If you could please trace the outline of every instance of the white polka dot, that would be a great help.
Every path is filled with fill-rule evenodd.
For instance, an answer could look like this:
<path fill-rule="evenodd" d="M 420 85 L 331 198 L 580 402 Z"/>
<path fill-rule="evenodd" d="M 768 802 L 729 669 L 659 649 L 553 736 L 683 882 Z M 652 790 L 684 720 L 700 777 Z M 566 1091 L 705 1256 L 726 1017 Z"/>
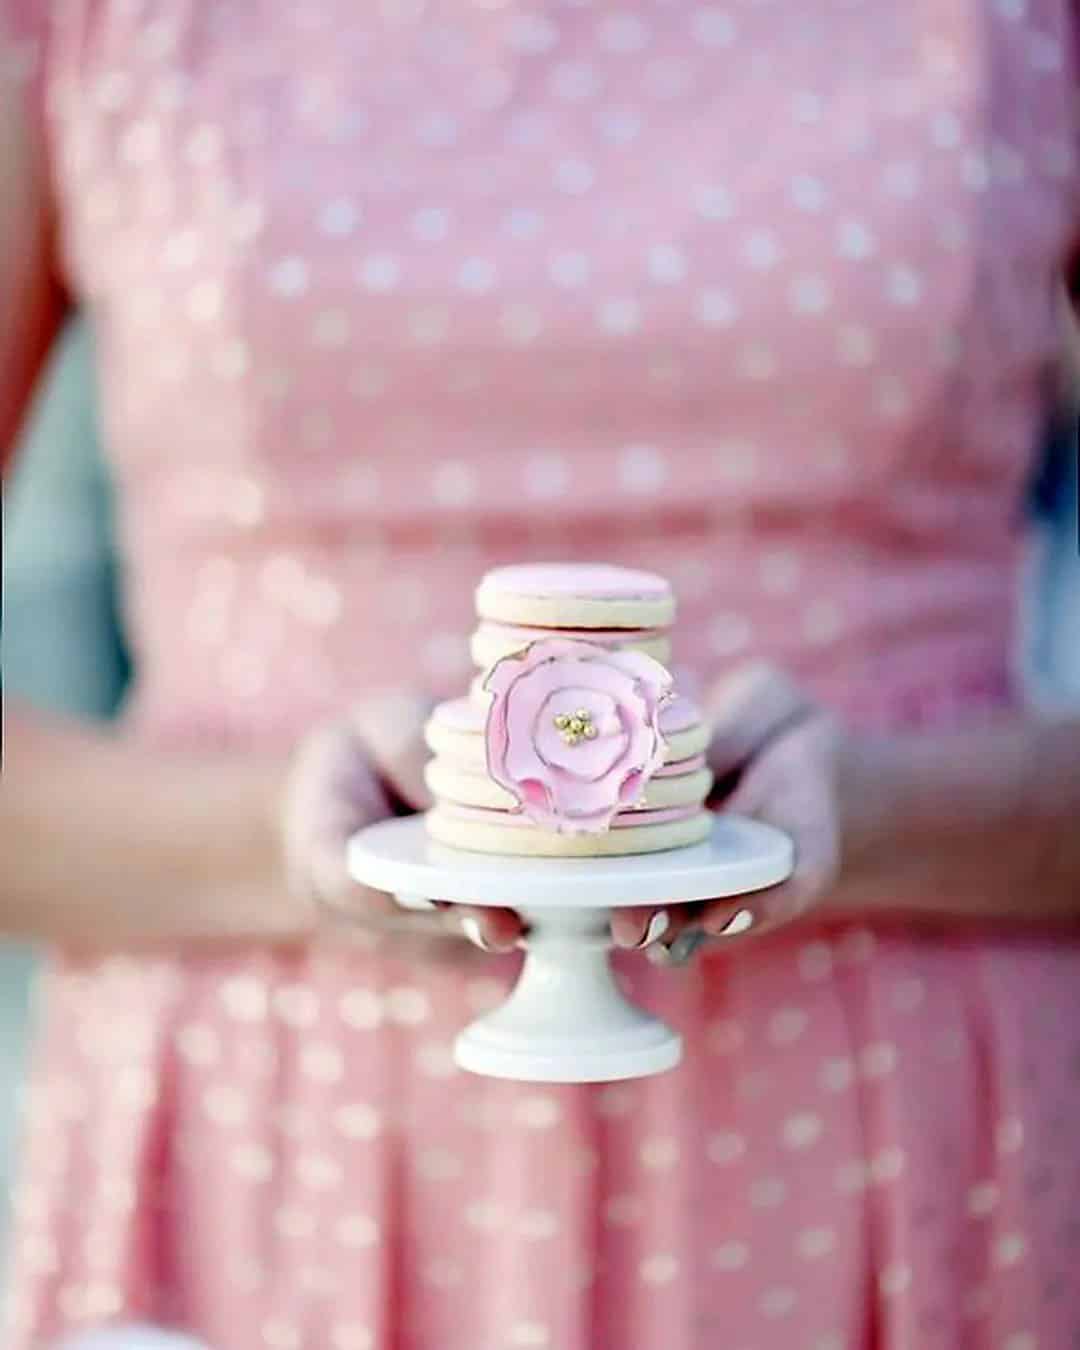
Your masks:
<path fill-rule="evenodd" d="M 815 213 L 822 210 L 827 200 L 827 193 L 821 179 L 805 174 L 798 174 L 791 180 L 790 189 L 792 200 L 800 210 L 810 213 Z"/>
<path fill-rule="evenodd" d="M 521 303 L 509 306 L 503 312 L 501 318 L 501 326 L 508 340 L 515 344 L 524 345 L 534 340 L 542 330 L 542 319 L 540 313 L 532 306 Z"/>
<path fill-rule="evenodd" d="M 558 41 L 558 28 L 545 14 L 514 13 L 507 26 L 507 40 L 510 46 L 516 50 L 532 53 L 543 53 L 552 49 Z"/>
<path fill-rule="evenodd" d="M 820 1116 L 812 1112 L 800 1112 L 792 1115 L 784 1121 L 781 1132 L 781 1137 L 785 1146 L 793 1150 L 802 1150 L 811 1146 L 819 1139 L 823 1131 L 824 1124 Z"/>
<path fill-rule="evenodd" d="M 216 1063 L 220 1055 L 220 1041 L 217 1033 L 211 1025 L 204 1023 L 189 1023 L 177 1033 L 177 1049 L 181 1057 L 191 1064 L 203 1067 Z"/>
<path fill-rule="evenodd" d="M 731 326 L 738 317 L 738 308 L 729 294 L 717 288 L 709 288 L 699 294 L 696 301 L 696 312 L 700 321 L 708 326 L 725 327 Z"/>
<path fill-rule="evenodd" d="M 659 451 L 649 446 L 629 446 L 621 451 L 618 458 L 617 471 L 619 485 L 625 491 L 633 494 L 647 495 L 658 491 L 668 479 L 668 466 Z"/>
<path fill-rule="evenodd" d="M 206 167 L 220 160 L 223 147 L 223 136 L 220 128 L 211 124 L 202 124 L 193 131 L 185 143 L 184 152 L 188 162 L 198 167 Z"/>
<path fill-rule="evenodd" d="M 597 34 L 600 45 L 610 51 L 620 54 L 627 54 L 643 50 L 648 43 L 650 35 L 648 27 L 639 15 L 629 12 L 606 15 L 599 20 Z"/>
<path fill-rule="evenodd" d="M 839 225 L 837 233 L 837 251 L 843 257 L 856 261 L 860 261 L 872 256 L 876 249 L 876 241 L 871 231 L 862 221 L 848 218 Z"/>
<path fill-rule="evenodd" d="M 535 1242 L 548 1240 L 557 1236 L 560 1229 L 559 1217 L 552 1211 L 541 1209 L 531 1209 L 523 1212 L 515 1225 L 515 1232 L 526 1241 Z"/>
<path fill-rule="evenodd" d="M 349 1248 L 367 1248 L 378 1243 L 380 1236 L 379 1224 L 370 1216 L 359 1214 L 348 1214 L 338 1220 L 335 1231 L 338 1242 Z"/>
<path fill-rule="evenodd" d="M 271 292 L 281 297 L 291 299 L 300 296 L 308 289 L 310 269 L 308 263 L 302 258 L 295 256 L 288 256 L 275 263 L 271 269 L 269 279 Z"/>
<path fill-rule="evenodd" d="M 358 988 L 347 991 L 339 1001 L 339 1013 L 342 1019 L 347 1025 L 360 1030 L 373 1030 L 383 1022 L 384 1010 L 383 1001 L 374 990 Z"/>
<path fill-rule="evenodd" d="M 285 1238 L 293 1240 L 303 1240 L 311 1237 L 315 1229 L 315 1219 L 311 1214 L 291 1206 L 281 1206 L 272 1213 L 271 1221 L 276 1232 Z"/>
<path fill-rule="evenodd" d="M 961 163 L 961 180 L 964 186 L 974 192 L 981 192 L 986 190 L 990 183 L 990 175 L 989 166 L 985 155 L 976 151 L 970 151 L 964 154 Z"/>
<path fill-rule="evenodd" d="M 567 61 L 559 64 L 552 70 L 550 80 L 552 92 L 556 98 L 571 102 L 581 101 L 589 98 L 597 92 L 598 81 L 595 71 L 588 64 L 578 61 Z"/>
<path fill-rule="evenodd" d="M 728 46 L 734 41 L 736 34 L 735 22 L 727 12 L 713 6 L 697 9 L 691 20 L 691 30 L 696 41 L 705 46 L 712 47 L 721 47 Z"/>
<path fill-rule="evenodd" d="M 374 1336 L 369 1328 L 359 1323 L 349 1323 L 339 1322 L 332 1325 L 330 1337 L 332 1350 L 374 1350 Z"/>
<path fill-rule="evenodd" d="M 887 194 L 900 198 L 911 198 L 918 192 L 921 180 L 921 171 L 918 164 L 913 161 L 906 160 L 891 163 L 885 166 L 882 175 L 883 186 Z"/>
<path fill-rule="evenodd" d="M 627 145 L 636 139 L 642 129 L 642 119 L 634 110 L 624 107 L 616 107 L 601 110 L 597 115 L 597 124 L 601 133 L 605 139 L 616 145 Z"/>
<path fill-rule="evenodd" d="M 813 125 L 820 121 L 823 110 L 823 101 L 819 95 L 812 91 L 801 90 L 792 95 L 790 104 L 792 119 L 800 125 Z"/>
<path fill-rule="evenodd" d="M 515 208 L 507 213 L 503 223 L 506 233 L 516 240 L 531 240 L 539 235 L 543 227 L 543 218 L 538 211 L 525 208 Z"/>
<path fill-rule="evenodd" d="M 677 1166 L 680 1154 L 678 1142 L 673 1136 L 654 1136 L 644 1140 L 638 1150 L 643 1167 L 655 1171 L 669 1171 Z"/>
<path fill-rule="evenodd" d="M 898 1054 L 896 1045 L 891 1042 L 875 1042 L 861 1050 L 858 1057 L 859 1070 L 864 1078 L 873 1079 L 884 1077 L 893 1072 L 897 1064 Z"/>
<path fill-rule="evenodd" d="M 158 124 L 146 118 L 133 123 L 120 139 L 119 148 L 122 159 L 132 166 L 144 165 L 157 156 L 160 144 L 160 133 Z"/>
<path fill-rule="evenodd" d="M 462 289 L 472 293 L 484 293 L 490 291 L 495 284 L 497 273 L 495 266 L 488 258 L 474 257 L 464 261 L 458 271 L 458 284 Z"/>
<path fill-rule="evenodd" d="M 879 1290 L 883 1297 L 889 1298 L 899 1296 L 908 1290 L 912 1281 L 912 1271 L 909 1265 L 898 1261 L 886 1267 L 878 1274 L 878 1284 Z"/>
<path fill-rule="evenodd" d="M 836 1246 L 836 1235 L 833 1229 L 826 1227 L 813 1227 L 801 1231 L 796 1237 L 796 1248 L 800 1256 L 807 1260 L 815 1260 L 828 1255 Z"/>
<path fill-rule="evenodd" d="M 561 1119 L 562 1113 L 558 1102 L 551 1097 L 537 1095 L 525 1097 L 518 1101 L 513 1108 L 513 1116 L 517 1123 L 531 1129 L 540 1130 L 552 1128 Z"/>
<path fill-rule="evenodd" d="M 795 1007 L 784 1007 L 772 1014 L 769 1020 L 767 1034 L 771 1043 L 778 1046 L 785 1046 L 793 1043 L 801 1037 L 809 1022 L 808 1014 L 803 1009 Z"/>
<path fill-rule="evenodd" d="M 817 645 L 825 644 L 835 639 L 844 628 L 844 609 L 838 601 L 825 597 L 821 597 L 808 603 L 803 615 L 802 626 L 803 633 L 808 642 Z"/>
<path fill-rule="evenodd" d="M 340 1081 L 344 1075 L 344 1058 L 340 1050 L 335 1046 L 325 1042 L 314 1042 L 303 1047 L 300 1054 L 300 1068 L 303 1075 L 315 1082 L 328 1084 Z"/>
<path fill-rule="evenodd" d="M 609 1198 L 604 1207 L 604 1219 L 607 1224 L 614 1227 L 626 1227 L 636 1225 L 643 1216 L 644 1208 L 640 1197 L 629 1194 L 618 1194 Z"/>
<path fill-rule="evenodd" d="M 452 1258 L 444 1257 L 437 1257 L 428 1262 L 423 1268 L 422 1275 L 424 1282 L 437 1289 L 449 1289 L 460 1285 L 464 1277 L 464 1272 L 460 1263 Z"/>
<path fill-rule="evenodd" d="M 733 613 L 722 613 L 713 617 L 708 623 L 707 638 L 710 648 L 714 654 L 724 657 L 734 654 L 747 646 L 751 636 L 751 626 L 744 616 Z"/>
<path fill-rule="evenodd" d="M 777 366 L 775 357 L 770 349 L 761 342 L 753 342 L 741 348 L 736 359 L 736 372 L 740 377 L 757 381 L 770 379 L 776 372 Z"/>
<path fill-rule="evenodd" d="M 100 109 L 107 112 L 115 112 L 125 105 L 129 100 L 132 88 L 132 80 L 127 72 L 120 70 L 111 70 L 102 73 L 93 82 L 91 88 L 91 97 Z"/>
<path fill-rule="evenodd" d="M 789 294 L 792 307 L 796 313 L 817 314 L 824 312 L 829 306 L 831 299 L 830 287 L 823 277 L 813 275 L 797 278 L 791 285 Z"/>
<path fill-rule="evenodd" d="M 555 186 L 561 191 L 569 195 L 581 195 L 589 191 L 595 180 L 595 174 L 590 164 L 583 160 L 575 158 L 566 158 L 555 166 L 554 177 Z"/>
<path fill-rule="evenodd" d="M 219 1085 L 207 1089 L 203 1095 L 203 1109 L 208 1118 L 215 1124 L 226 1128 L 239 1125 L 246 1120 L 248 1113 L 247 1103 L 239 1090 L 225 1085 Z"/>
<path fill-rule="evenodd" d="M 432 489 L 435 500 L 443 507 L 462 507 L 470 503 L 476 495 L 476 485 L 474 472 L 469 465 L 460 461 L 449 461 L 438 466 L 432 477 Z"/>
<path fill-rule="evenodd" d="M 489 1232 L 496 1231 L 504 1226 L 506 1219 L 505 1211 L 498 1202 L 491 1200 L 482 1200 L 472 1202 L 466 1207 L 464 1215 L 467 1225 L 480 1231 Z"/>
<path fill-rule="evenodd" d="M 172 232 L 165 241 L 162 252 L 163 261 L 166 267 L 179 269 L 192 266 L 198 258 L 200 251 L 199 234 L 191 228 Z"/>
<path fill-rule="evenodd" d="M 709 1261 L 712 1268 L 720 1271 L 729 1272 L 741 1269 L 746 1266 L 749 1260 L 750 1250 L 746 1243 L 738 1240 L 731 1240 L 723 1243 L 712 1250 L 709 1255 Z"/>
<path fill-rule="evenodd" d="M 434 632 L 423 642 L 422 659 L 429 672 L 439 677 L 451 678 L 460 676 L 469 669 L 470 662 L 467 638 L 460 632 Z"/>
<path fill-rule="evenodd" d="M 834 1173 L 834 1182 L 837 1189 L 841 1192 L 847 1194 L 853 1194 L 865 1189 L 869 1179 L 868 1168 L 862 1160 L 855 1159 L 841 1164 Z"/>
<path fill-rule="evenodd" d="M 920 977 L 910 977 L 896 983 L 891 993 L 891 1005 L 897 1012 L 910 1013 L 920 1006 L 925 999 L 926 989 L 925 983 Z"/>
<path fill-rule="evenodd" d="M 361 283 L 366 289 L 374 293 L 385 293 L 391 291 L 397 286 L 401 272 L 400 265 L 394 256 L 384 253 L 379 253 L 368 256 L 360 266 L 358 275 Z"/>
<path fill-rule="evenodd" d="M 749 1199 L 751 1207 L 757 1209 L 764 1209 L 775 1208 L 783 1203 L 787 1195 L 787 1184 L 781 1177 L 763 1177 L 752 1183 L 749 1189 Z"/>
<path fill-rule="evenodd" d="M 1010 1333 L 1002 1343 L 1002 1350 L 1038 1350 L 1038 1342 L 1034 1334 L 1028 1331 Z"/>
<path fill-rule="evenodd" d="M 829 979 L 833 970 L 833 960 L 831 946 L 826 941 L 816 941 L 805 946 L 798 953 L 797 966 L 801 978 L 808 983 L 816 983 Z M 797 577 L 798 567 L 797 559 L 793 559 Z"/>
<path fill-rule="evenodd" d="M 869 1179 L 875 1183 L 883 1183 L 897 1179 L 904 1171 L 906 1164 L 906 1158 L 903 1150 L 899 1147 L 894 1145 L 882 1149 L 871 1158 L 868 1167 Z"/>
<path fill-rule="evenodd" d="M 321 232 L 329 237 L 336 238 L 346 238 L 354 232 L 361 220 L 361 212 L 354 202 L 347 198 L 334 198 L 325 204 L 319 212 L 318 225 Z"/>
<path fill-rule="evenodd" d="M 844 325 L 837 333 L 837 348 L 839 357 L 844 366 L 863 367 L 873 363 L 876 353 L 876 344 L 873 334 L 868 330 L 858 325 Z"/>
<path fill-rule="evenodd" d="M 220 316 L 223 306 L 223 292 L 219 282 L 212 280 L 204 280 L 194 285 L 188 293 L 186 307 L 189 317 L 196 322 L 205 323 L 213 322 Z"/>
<path fill-rule="evenodd" d="M 935 1058 L 941 1062 L 955 1062 L 964 1056 L 967 1045 L 967 1038 L 963 1030 L 959 1028 L 951 1027 L 938 1032 L 933 1039 L 932 1048 Z"/>
<path fill-rule="evenodd" d="M 999 1154 L 1004 1155 L 1015 1153 L 1022 1147 L 1024 1140 L 1023 1122 L 1018 1117 L 1009 1117 L 999 1122 L 995 1132 L 996 1147 Z"/>
<path fill-rule="evenodd" d="M 336 1188 L 342 1183 L 343 1171 L 339 1163 L 329 1155 L 319 1154 L 301 1154 L 296 1161 L 296 1174 L 302 1185 L 314 1190 L 331 1190 Z"/>
<path fill-rule="evenodd" d="M 275 990 L 273 997 L 274 1010 L 283 1022 L 298 1029 L 308 1029 L 317 1023 L 319 1012 L 319 999 L 310 987 L 303 985 L 286 985 Z"/>
<path fill-rule="evenodd" d="M 992 1252 L 993 1264 L 999 1268 L 1006 1268 L 1014 1265 L 1023 1260 L 1028 1246 L 1026 1237 L 1018 1232 L 1008 1232 L 1001 1235 L 994 1244 Z"/>
<path fill-rule="evenodd" d="M 406 986 L 389 989 L 385 998 L 385 1008 L 388 1019 L 401 1025 L 416 1026 L 429 1018 L 430 1007 L 427 995 L 421 990 Z"/>
<path fill-rule="evenodd" d="M 334 1128 L 345 1137 L 350 1139 L 367 1140 L 375 1138 L 381 1130 L 381 1121 L 378 1111 L 372 1106 L 366 1103 L 346 1103 L 336 1110 L 332 1118 Z"/>
<path fill-rule="evenodd" d="M 600 303 L 597 316 L 598 323 L 603 332 L 616 336 L 626 336 L 633 333 L 639 329 L 642 321 L 641 308 L 638 301 L 630 297 L 614 297 Z"/>
<path fill-rule="evenodd" d="M 437 1079 L 447 1079 L 455 1076 L 459 1072 L 455 1063 L 451 1046 L 438 1042 L 428 1042 L 417 1048 L 415 1060 L 418 1071 L 426 1077 Z"/>
<path fill-rule="evenodd" d="M 536 1348 L 548 1347 L 550 1343 L 550 1333 L 548 1327 L 541 1323 L 529 1321 L 516 1322 L 510 1329 L 508 1343 L 515 1350 L 532 1350 Z"/>
<path fill-rule="evenodd" d="M 233 1151 L 230 1160 L 231 1168 L 241 1179 L 257 1183 L 270 1179 L 274 1170 L 274 1162 L 272 1154 L 266 1149 L 254 1144 L 243 1144 Z"/>
<path fill-rule="evenodd" d="M 647 267 L 650 278 L 654 281 L 663 284 L 676 284 L 684 279 L 687 271 L 686 261 L 681 251 L 671 244 L 653 245 L 649 251 L 647 261 Z"/>
<path fill-rule="evenodd" d="M 889 300 L 899 306 L 911 306 L 917 304 L 923 293 L 923 286 L 921 278 L 918 273 L 908 266 L 901 264 L 897 264 L 890 267 L 887 274 L 886 293 Z"/>
<path fill-rule="evenodd" d="M 723 1055 L 735 1054 L 745 1043 L 745 1032 L 741 1024 L 731 1019 L 722 1019 L 709 1024 L 706 1030 L 706 1044 L 712 1053 Z"/>
<path fill-rule="evenodd" d="M 584 253 L 577 251 L 569 251 L 556 254 L 550 259 L 548 268 L 552 281 L 561 287 L 574 288 L 584 285 L 589 278 L 590 268 L 588 257 Z"/>
<path fill-rule="evenodd" d="M 795 1290 L 786 1286 L 777 1286 L 764 1291 L 760 1298 L 759 1306 L 762 1313 L 765 1317 L 774 1320 L 789 1316 L 795 1308 L 797 1301 L 797 1296 Z"/>
<path fill-rule="evenodd" d="M 768 270 L 775 266 L 781 257 L 781 249 L 774 234 L 766 230 L 757 230 L 746 236 L 741 249 L 741 255 L 746 264 L 757 270 Z"/>
<path fill-rule="evenodd" d="M 931 122 L 931 139 L 935 146 L 941 149 L 954 149 L 961 143 L 963 130 L 960 120 L 954 113 L 948 110 L 941 110 L 935 114 Z"/>
<path fill-rule="evenodd" d="M 677 1257 L 670 1253 L 663 1252 L 650 1255 L 642 1259 L 639 1268 L 642 1280 L 647 1284 L 656 1285 L 668 1284 L 675 1279 L 679 1271 L 679 1263 Z"/>
<path fill-rule="evenodd" d="M 1000 1189 L 994 1181 L 984 1181 L 976 1184 L 969 1189 L 967 1197 L 967 1203 L 968 1213 L 975 1218 L 982 1218 L 991 1213 L 997 1207 L 1000 1197 Z"/>
<path fill-rule="evenodd" d="M 450 226 L 450 216 L 447 209 L 440 207 L 424 207 L 413 214 L 410 224 L 410 229 L 413 237 L 422 242 L 437 242 L 447 238 Z"/>
<path fill-rule="evenodd" d="M 241 379 L 251 369 L 251 355 L 247 345 L 242 339 L 232 339 L 212 349 L 210 363 L 215 375 L 222 380 L 234 381 Z"/>
<path fill-rule="evenodd" d="M 335 308 L 321 311 L 316 315 L 312 330 L 313 341 L 318 346 L 330 349 L 344 347 L 349 340 L 351 326 L 348 313 L 341 309 Z"/>
<path fill-rule="evenodd" d="M 412 311 L 408 319 L 409 334 L 415 343 L 426 346 L 437 345 L 445 339 L 449 331 L 450 319 L 449 309 L 442 305 L 426 305 Z"/>
<path fill-rule="evenodd" d="M 540 454 L 527 457 L 524 468 L 524 481 L 527 494 L 535 500 L 552 500 L 561 496 L 566 492 L 570 484 L 570 472 L 566 461 L 560 456 L 552 454 Z"/>
<path fill-rule="evenodd" d="M 734 208 L 730 192 L 725 187 L 715 184 L 702 184 L 696 190 L 694 195 L 696 211 L 706 220 L 728 220 L 733 214 Z"/>
<path fill-rule="evenodd" d="M 706 1144 L 706 1155 L 710 1162 L 723 1166 L 735 1162 L 746 1153 L 746 1141 L 742 1135 L 734 1131 L 721 1131 L 708 1136 Z"/>

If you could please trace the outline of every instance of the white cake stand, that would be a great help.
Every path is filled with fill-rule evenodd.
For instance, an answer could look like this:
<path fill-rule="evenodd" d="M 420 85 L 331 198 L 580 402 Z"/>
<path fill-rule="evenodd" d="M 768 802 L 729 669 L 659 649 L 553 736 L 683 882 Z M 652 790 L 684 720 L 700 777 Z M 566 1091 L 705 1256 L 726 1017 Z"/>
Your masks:
<path fill-rule="evenodd" d="M 769 826 L 735 816 L 717 815 L 709 840 L 689 848 L 613 858 L 558 859 L 494 856 L 451 848 L 429 840 L 421 815 L 389 821 L 364 829 L 349 842 L 349 868 L 355 881 L 398 897 L 407 907 L 418 898 L 516 909 L 530 925 L 520 977 L 506 1001 L 459 1033 L 454 1050 L 457 1065 L 476 1074 L 527 1081 L 564 1082 L 607 1081 L 644 1076 L 672 1068 L 681 1060 L 682 1038 L 661 1021 L 628 1001 L 619 989 L 609 963 L 609 910 L 622 906 L 684 903 L 751 893 L 782 881 L 791 873 L 794 848 L 785 834 Z"/>

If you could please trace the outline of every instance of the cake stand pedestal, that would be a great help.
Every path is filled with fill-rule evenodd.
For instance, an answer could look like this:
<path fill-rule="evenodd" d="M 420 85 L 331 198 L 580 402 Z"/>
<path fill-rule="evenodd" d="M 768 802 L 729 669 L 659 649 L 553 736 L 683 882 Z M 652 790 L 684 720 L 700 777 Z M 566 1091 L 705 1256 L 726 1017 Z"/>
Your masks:
<path fill-rule="evenodd" d="M 617 985 L 609 961 L 609 911 L 615 907 L 677 904 L 746 894 L 782 882 L 791 872 L 794 851 L 787 836 L 770 826 L 731 815 L 717 815 L 709 839 L 691 848 L 610 858 L 560 859 L 496 856 L 450 848 L 429 839 L 422 816 L 385 821 L 361 831 L 349 844 L 349 869 L 355 881 L 396 896 L 407 906 L 418 898 L 516 909 L 529 926 L 520 978 L 504 1003 L 462 1030 L 454 1045 L 458 1066 L 478 1074 L 524 1081 L 565 1082 L 607 1081 L 644 1076 L 673 1068 L 681 1059 L 681 1036 L 661 1021 L 627 1000 Z"/>

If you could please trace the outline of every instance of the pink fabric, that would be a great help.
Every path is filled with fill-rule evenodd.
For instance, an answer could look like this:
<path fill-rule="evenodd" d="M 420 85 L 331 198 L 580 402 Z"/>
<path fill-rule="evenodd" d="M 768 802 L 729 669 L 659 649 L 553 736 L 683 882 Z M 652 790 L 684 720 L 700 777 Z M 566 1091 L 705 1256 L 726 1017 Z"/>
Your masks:
<path fill-rule="evenodd" d="M 54 29 L 14 0 L 28 90 L 40 90 L 68 276 L 97 321 L 107 439 L 120 479 L 139 682 L 130 729 L 157 744 L 278 748 L 358 692 L 409 683 L 443 697 L 465 686 L 474 583 L 491 564 L 567 557 L 628 562 L 671 578 L 681 599 L 677 659 L 699 683 L 750 655 L 777 659 L 863 727 L 941 726 L 994 715 L 1008 704 L 1019 508 L 1054 338 L 1051 289 L 1076 219 L 1069 0 L 712 4 L 474 4 L 461 0 L 69 1 Z M 470 952 L 435 961 L 397 943 L 58 965 L 49 981 L 18 1211 L 6 1350 L 110 1318 L 170 1320 L 228 1350 L 1069 1350 L 1080 1332 L 1078 948 L 1065 940 L 854 930 L 794 932 L 672 974 L 627 957 L 626 981 L 686 1034 L 686 1064 L 660 1079 L 603 1087 L 536 1088 L 457 1075 L 448 1050 L 457 1027 L 507 987 L 511 963 Z"/>

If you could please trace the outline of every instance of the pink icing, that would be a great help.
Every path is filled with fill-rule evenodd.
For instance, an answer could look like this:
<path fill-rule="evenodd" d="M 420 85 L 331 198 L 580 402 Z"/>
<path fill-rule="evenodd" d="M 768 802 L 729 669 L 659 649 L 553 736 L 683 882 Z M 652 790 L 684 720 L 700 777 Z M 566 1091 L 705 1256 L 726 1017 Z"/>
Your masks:
<path fill-rule="evenodd" d="M 670 694 L 671 677 L 662 665 L 640 652 L 612 651 L 592 644 L 556 638 L 537 642 L 495 664 L 484 683 L 493 696 L 485 727 L 488 772 L 493 780 L 511 792 L 531 821 L 545 828 L 566 833 L 603 832 L 618 810 L 637 801 L 650 777 L 662 766 L 666 749 L 659 723 L 660 704 Z M 589 718 L 594 736 L 569 742 L 555 720 L 581 712 Z"/>
<path fill-rule="evenodd" d="M 468 820 L 474 820 L 502 826 L 537 828 L 537 823 L 521 812 L 503 811 L 493 808 L 479 807 L 441 801 L 439 808 L 441 814 Z M 610 822 L 610 828 L 647 827 L 687 819 L 698 814 L 703 808 L 698 805 L 650 810 L 633 809 L 617 813 Z"/>
<path fill-rule="evenodd" d="M 482 580 L 480 589 L 519 596 L 571 596 L 586 599 L 665 599 L 671 595 L 671 587 L 665 579 L 655 574 L 604 564 L 579 564 L 551 563 L 502 567 L 488 572 Z"/>

